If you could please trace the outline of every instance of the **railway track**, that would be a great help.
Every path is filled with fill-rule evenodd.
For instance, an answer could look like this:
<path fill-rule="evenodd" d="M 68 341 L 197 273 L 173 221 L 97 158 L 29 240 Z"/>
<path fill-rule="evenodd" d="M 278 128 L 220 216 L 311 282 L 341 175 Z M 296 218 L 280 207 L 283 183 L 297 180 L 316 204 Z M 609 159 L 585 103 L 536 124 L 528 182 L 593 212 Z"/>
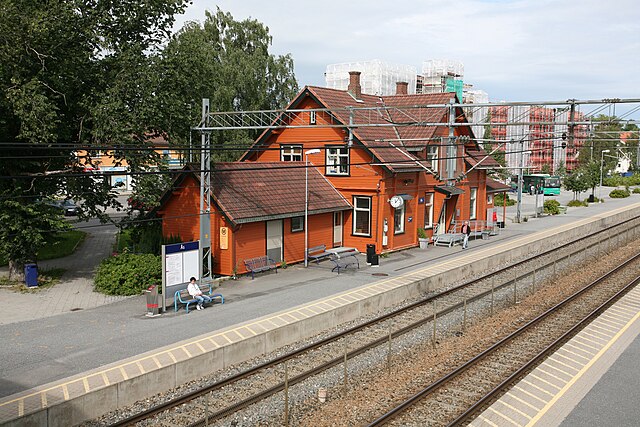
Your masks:
<path fill-rule="evenodd" d="M 462 425 L 500 395 L 510 384 L 530 371 L 560 346 L 618 299 L 640 283 L 639 269 L 640 254 L 633 257 L 530 321 L 493 345 L 399 404 L 372 422 L 368 426 L 393 425 Z M 613 279 L 617 275 L 623 277 L 622 281 Z"/>
<path fill-rule="evenodd" d="M 377 347 L 388 345 L 390 350 L 393 340 L 418 328 L 433 326 L 432 343 L 436 344 L 443 331 L 435 331 L 439 320 L 448 316 L 460 317 L 463 331 L 474 304 L 483 301 L 485 309 L 475 311 L 475 316 L 488 314 L 518 301 L 519 296 L 534 292 L 543 280 L 555 277 L 558 272 L 580 258 L 585 259 L 597 256 L 603 249 L 601 236 L 594 235 L 549 250 L 423 299 L 273 359 L 247 370 L 184 395 L 130 416 L 112 424 L 116 426 L 133 425 L 208 425 L 233 414 L 249 406 L 279 394 L 291 387 L 302 383 L 317 374 L 343 365 L 347 382 L 347 365 L 349 361 Z M 629 238 L 625 224 L 620 224 L 616 239 Z M 607 250 L 612 246 L 610 240 L 606 242 Z"/>

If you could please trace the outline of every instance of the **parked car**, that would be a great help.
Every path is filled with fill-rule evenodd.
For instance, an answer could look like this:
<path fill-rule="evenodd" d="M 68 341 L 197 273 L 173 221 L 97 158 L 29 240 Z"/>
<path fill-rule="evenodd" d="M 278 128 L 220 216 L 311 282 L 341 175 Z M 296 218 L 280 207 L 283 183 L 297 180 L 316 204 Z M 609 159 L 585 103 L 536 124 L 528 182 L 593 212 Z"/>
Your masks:
<path fill-rule="evenodd" d="M 61 213 L 67 216 L 73 216 L 77 215 L 78 208 L 72 200 L 68 199 L 64 200 L 51 200 L 44 203 L 53 207 Z"/>

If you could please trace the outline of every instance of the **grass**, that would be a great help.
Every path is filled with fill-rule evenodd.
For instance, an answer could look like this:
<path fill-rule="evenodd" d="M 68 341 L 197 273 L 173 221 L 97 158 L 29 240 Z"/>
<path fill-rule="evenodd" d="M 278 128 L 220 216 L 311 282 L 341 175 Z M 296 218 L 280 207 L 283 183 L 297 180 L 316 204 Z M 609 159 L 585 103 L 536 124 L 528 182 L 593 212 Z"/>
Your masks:
<path fill-rule="evenodd" d="M 60 258 L 73 254 L 78 245 L 85 239 L 87 233 L 77 230 L 72 230 L 53 234 L 51 238 L 47 241 L 45 245 L 38 253 L 37 260 L 39 261 Z M 0 256 L 0 266 L 4 266 L 8 265 L 8 260 Z"/>
<path fill-rule="evenodd" d="M 6 277 L 0 277 L 0 287 L 9 289 L 17 292 L 28 293 L 34 293 L 44 289 L 50 288 L 59 283 L 62 276 L 66 271 L 65 269 L 57 268 L 46 270 L 38 271 L 38 287 L 29 288 L 22 281 L 10 280 Z"/>

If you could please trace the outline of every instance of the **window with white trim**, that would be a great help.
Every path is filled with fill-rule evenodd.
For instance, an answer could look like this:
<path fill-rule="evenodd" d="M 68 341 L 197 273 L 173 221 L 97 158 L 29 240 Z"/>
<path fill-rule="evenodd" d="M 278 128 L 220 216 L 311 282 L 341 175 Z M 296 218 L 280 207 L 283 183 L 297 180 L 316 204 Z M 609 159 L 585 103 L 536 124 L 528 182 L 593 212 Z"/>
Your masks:
<path fill-rule="evenodd" d="M 394 214 L 394 234 L 400 234 L 404 233 L 405 229 L 404 221 L 405 215 L 405 210 L 406 204 L 404 204 L 400 207 L 395 209 Z"/>
<path fill-rule="evenodd" d="M 434 193 L 425 193 L 425 218 L 424 229 L 428 229 L 433 227 L 433 222 L 434 208 L 433 204 L 434 198 Z"/>
<path fill-rule="evenodd" d="M 291 220 L 291 232 L 299 232 L 304 231 L 304 218 L 303 216 L 300 216 L 296 217 L 292 217 Z"/>
<path fill-rule="evenodd" d="M 302 145 L 281 145 L 280 152 L 281 150 L 281 161 L 285 162 L 302 161 Z"/>
<path fill-rule="evenodd" d="M 325 175 L 349 175 L 349 149 L 344 146 L 335 147 L 328 146 L 326 149 L 326 168 Z"/>
<path fill-rule="evenodd" d="M 470 191 L 470 219 L 476 219 L 477 215 L 477 188 L 471 188 Z"/>
<path fill-rule="evenodd" d="M 310 124 L 315 125 L 316 123 L 316 111 L 310 111 Z"/>
<path fill-rule="evenodd" d="M 438 172 L 438 158 L 439 146 L 437 145 L 428 145 L 427 148 L 427 160 L 430 162 L 432 171 L 434 172 Z"/>
<path fill-rule="evenodd" d="M 371 197 L 354 196 L 353 199 L 353 235 L 366 236 L 371 236 Z"/>

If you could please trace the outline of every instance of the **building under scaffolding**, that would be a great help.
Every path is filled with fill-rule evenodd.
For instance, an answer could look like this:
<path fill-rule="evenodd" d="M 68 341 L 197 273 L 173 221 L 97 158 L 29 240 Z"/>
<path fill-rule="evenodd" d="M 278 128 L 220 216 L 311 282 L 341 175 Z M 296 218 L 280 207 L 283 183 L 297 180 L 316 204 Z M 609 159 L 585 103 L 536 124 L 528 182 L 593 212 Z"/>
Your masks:
<path fill-rule="evenodd" d="M 387 63 L 379 60 L 371 60 L 367 61 L 351 62 L 327 65 L 325 75 L 326 87 L 341 90 L 347 90 L 349 83 L 349 71 L 361 71 L 360 83 L 363 93 L 381 96 L 396 95 L 396 82 L 404 82 L 408 83 L 408 94 L 416 94 L 417 69 L 413 66 Z"/>

